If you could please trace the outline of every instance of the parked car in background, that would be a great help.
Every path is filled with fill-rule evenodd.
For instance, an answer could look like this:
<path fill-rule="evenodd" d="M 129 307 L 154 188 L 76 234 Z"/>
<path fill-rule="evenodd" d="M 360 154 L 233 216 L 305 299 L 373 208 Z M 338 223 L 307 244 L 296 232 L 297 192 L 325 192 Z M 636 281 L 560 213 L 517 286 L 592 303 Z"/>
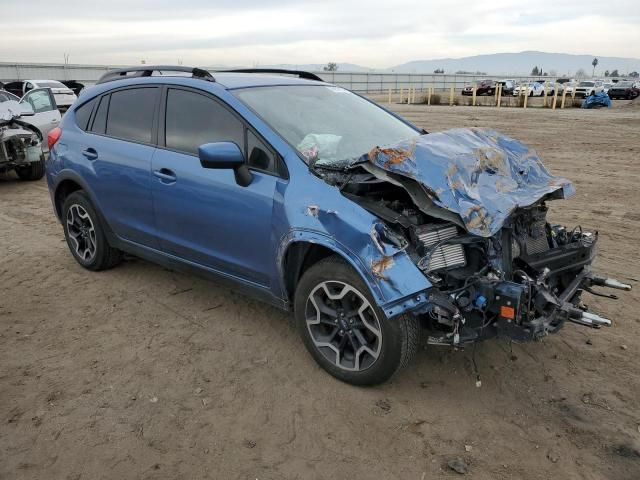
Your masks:
<path fill-rule="evenodd" d="M 566 92 L 566 96 L 572 96 L 575 88 L 577 87 L 578 81 L 574 79 L 569 79 L 568 81 L 562 82 L 562 91 L 559 91 L 559 93 L 563 93 Z"/>
<path fill-rule="evenodd" d="M 581 98 L 589 96 L 599 92 L 603 91 L 603 83 L 597 80 L 595 81 L 582 81 L 577 84 L 575 96 Z"/>
<path fill-rule="evenodd" d="M 494 95 L 496 90 L 496 82 L 492 80 L 482 80 L 476 84 L 476 95 Z M 473 86 L 465 86 L 462 91 L 462 95 L 473 95 Z"/>
<path fill-rule="evenodd" d="M 80 93 L 85 87 L 85 85 L 81 83 L 74 80 L 64 80 L 60 82 L 67 87 L 72 90 L 77 97 Z"/>
<path fill-rule="evenodd" d="M 295 324 L 308 353 L 331 375 L 355 385 L 382 383 L 407 364 L 423 343 L 459 347 L 497 336 L 524 342 L 540 340 L 571 322 L 592 327 L 611 326 L 611 321 L 587 311 L 579 297 L 594 284 L 627 290 L 632 287 L 594 274 L 590 268 L 596 254 L 597 232 L 551 224 L 546 217 L 550 204 L 575 193 L 571 181 L 550 174 L 532 148 L 490 129 L 464 127 L 430 134 L 374 103 L 307 72 L 251 69 L 211 73 L 200 69 L 144 66 L 107 72 L 64 116 L 61 127 L 49 133 L 51 152 L 45 166 L 50 195 L 71 255 L 84 269 L 97 271 L 117 266 L 125 252 L 174 268 L 196 272 L 293 313 Z"/>
<path fill-rule="evenodd" d="M 32 90 L 21 98 L 5 90 L 0 90 L 0 104 L 7 102 L 13 102 L 12 111 L 18 111 L 22 112 L 23 117 L 19 120 L 27 123 L 37 128 L 43 138 L 47 138 L 48 133 L 59 125 L 61 119 L 61 115 L 56 105 L 54 97 L 50 90 L 45 88 Z M 43 150 L 47 152 L 47 142 L 42 142 Z"/>
<path fill-rule="evenodd" d="M 519 96 L 523 95 L 532 96 L 543 96 L 544 92 L 544 86 L 538 82 L 526 82 L 515 87 L 513 91 L 513 96 Z"/>
<path fill-rule="evenodd" d="M 50 89 L 54 96 L 56 104 L 59 110 L 66 111 L 73 103 L 77 99 L 77 95 L 71 89 L 60 82 L 55 80 L 26 80 L 24 81 L 20 81 L 10 82 L 4 85 L 5 90 L 21 97 L 33 89 L 46 88 Z"/>
<path fill-rule="evenodd" d="M 610 88 L 614 87 L 617 84 L 612 81 L 610 82 L 603 82 L 602 87 L 603 85 L 603 91 L 606 93 L 608 93 Z"/>
<path fill-rule="evenodd" d="M 501 87 L 501 95 L 504 96 L 511 96 L 515 87 L 516 83 L 515 80 L 509 79 L 504 79 L 496 82 L 496 87 L 497 89 L 499 84 Z"/>
<path fill-rule="evenodd" d="M 637 98 L 640 94 L 640 88 L 635 87 L 633 82 L 629 81 L 621 81 L 609 88 L 607 93 L 611 99 L 627 99 L 629 100 Z"/>

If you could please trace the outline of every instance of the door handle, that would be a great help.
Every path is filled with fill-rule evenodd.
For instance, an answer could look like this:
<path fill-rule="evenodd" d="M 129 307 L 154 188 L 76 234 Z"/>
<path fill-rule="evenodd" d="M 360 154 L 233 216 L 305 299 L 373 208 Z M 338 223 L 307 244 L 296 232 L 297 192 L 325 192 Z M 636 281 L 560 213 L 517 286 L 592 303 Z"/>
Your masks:
<path fill-rule="evenodd" d="M 177 180 L 175 173 L 171 170 L 166 168 L 162 168 L 159 170 L 154 170 L 153 173 L 162 183 L 169 184 L 175 183 Z"/>
<path fill-rule="evenodd" d="M 93 160 L 97 159 L 98 155 L 97 151 L 93 148 L 90 147 L 85 150 L 82 153 L 86 158 L 90 160 Z"/>

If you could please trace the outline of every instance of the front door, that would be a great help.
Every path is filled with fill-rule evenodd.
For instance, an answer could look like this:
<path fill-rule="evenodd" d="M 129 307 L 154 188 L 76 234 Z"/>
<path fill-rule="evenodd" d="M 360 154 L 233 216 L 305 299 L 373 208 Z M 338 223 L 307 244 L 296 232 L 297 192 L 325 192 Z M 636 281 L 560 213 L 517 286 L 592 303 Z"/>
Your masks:
<path fill-rule="evenodd" d="M 20 104 L 29 106 L 34 111 L 34 116 L 27 115 L 22 118 L 23 120 L 39 129 L 43 136 L 43 149 L 47 149 L 47 136 L 50 131 L 59 125 L 61 117 L 50 89 L 46 88 L 31 89 L 20 101 Z"/>
<path fill-rule="evenodd" d="M 154 153 L 152 164 L 152 190 L 156 223 L 161 248 L 166 252 L 188 261 L 211 268 L 221 273 L 263 286 L 267 285 L 274 255 L 274 242 L 271 228 L 273 200 L 276 184 L 280 180 L 271 170 L 275 156 L 263 143 L 255 144 L 256 135 L 248 129 L 239 117 L 218 100 L 209 95 L 186 89 L 168 88 L 166 93 L 165 122 L 161 122 L 159 145 L 166 145 Z M 261 150 L 261 155 L 254 154 L 252 158 L 262 158 L 261 171 L 252 170 L 253 180 L 249 186 L 243 187 L 237 184 L 232 170 L 203 168 L 196 153 L 201 144 L 223 141 L 235 142 L 246 155 L 248 133 L 253 141 L 248 148 Z"/>

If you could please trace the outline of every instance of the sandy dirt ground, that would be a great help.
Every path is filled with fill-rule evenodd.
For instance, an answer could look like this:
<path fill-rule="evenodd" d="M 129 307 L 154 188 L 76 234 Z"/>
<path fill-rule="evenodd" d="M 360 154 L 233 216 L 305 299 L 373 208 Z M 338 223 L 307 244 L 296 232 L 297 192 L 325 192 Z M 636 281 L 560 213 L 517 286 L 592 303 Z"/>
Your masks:
<path fill-rule="evenodd" d="M 618 108 L 600 111 L 407 106 L 393 107 L 420 126 L 432 131 L 464 126 L 490 126 L 535 146 L 553 172 L 574 179 L 578 192 L 572 200 L 552 202 L 551 220 L 600 230 L 600 249 L 596 269 L 637 287 L 618 302 L 587 296 L 586 301 L 596 312 L 615 320 L 612 328 L 598 331 L 572 325 L 542 342 L 521 345 L 495 340 L 479 345 L 476 353 L 483 386 L 476 388 L 470 351 L 424 348 L 410 366 L 390 382 L 377 388 L 356 388 L 338 382 L 317 367 L 288 323 L 289 315 L 192 276 L 175 273 L 136 259 L 108 272 L 90 273 L 75 263 L 67 249 L 60 226 L 54 218 L 45 182 L 21 183 L 12 175 L 0 177 L 0 479 L 325 479 L 421 479 L 458 477 L 447 465 L 457 456 L 468 465 L 468 479 L 637 480 L 640 476 L 640 321 L 640 255 L 640 108 Z"/>

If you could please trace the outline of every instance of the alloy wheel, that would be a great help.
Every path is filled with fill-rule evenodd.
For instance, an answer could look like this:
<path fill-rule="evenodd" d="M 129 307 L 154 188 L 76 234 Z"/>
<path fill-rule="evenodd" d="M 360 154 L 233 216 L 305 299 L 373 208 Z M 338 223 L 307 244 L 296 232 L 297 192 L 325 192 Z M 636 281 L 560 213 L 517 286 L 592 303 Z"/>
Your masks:
<path fill-rule="evenodd" d="M 325 281 L 316 286 L 308 296 L 305 311 L 306 324 L 313 343 L 325 358 L 339 368 L 349 371 L 362 371 L 372 366 L 380 356 L 382 345 L 382 334 L 379 320 L 373 307 L 363 294 L 350 285 L 337 281 Z"/>
<path fill-rule="evenodd" d="M 68 210 L 66 220 L 68 236 L 71 242 L 77 256 L 85 262 L 89 262 L 95 257 L 97 249 L 96 236 L 94 225 L 90 216 L 83 206 L 74 203 Z"/>

